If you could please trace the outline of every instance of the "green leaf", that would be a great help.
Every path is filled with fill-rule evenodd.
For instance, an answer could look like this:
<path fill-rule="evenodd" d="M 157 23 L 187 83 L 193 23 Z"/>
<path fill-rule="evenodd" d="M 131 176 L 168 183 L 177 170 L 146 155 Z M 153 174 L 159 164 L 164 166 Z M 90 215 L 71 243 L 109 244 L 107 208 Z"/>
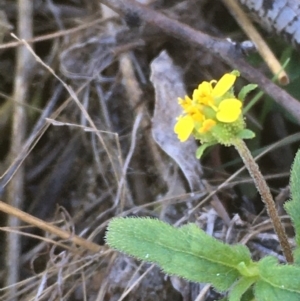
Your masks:
<path fill-rule="evenodd" d="M 205 150 L 209 147 L 213 145 L 215 145 L 215 143 L 205 143 L 203 144 L 199 147 L 198 148 L 196 151 L 196 158 L 199 159 L 201 158 Z"/>
<path fill-rule="evenodd" d="M 242 278 L 236 283 L 232 289 L 229 294 L 229 301 L 240 301 L 242 297 L 249 288 L 257 281 L 257 277 L 253 277 L 249 278 L 247 277 L 243 277 L 245 278 Z"/>
<path fill-rule="evenodd" d="M 257 85 L 255 84 L 249 84 L 245 86 L 241 89 L 241 90 L 238 95 L 238 99 L 242 101 L 244 101 L 244 100 L 247 95 L 248 94 L 252 91 L 257 88 Z"/>
<path fill-rule="evenodd" d="M 280 58 L 280 61 L 284 70 L 286 71 L 289 76 L 290 81 L 291 83 L 296 81 L 300 76 L 300 71 L 298 67 L 300 63 L 300 59 L 298 53 L 299 52 L 294 51 L 292 47 L 287 47 L 283 52 Z"/>
<path fill-rule="evenodd" d="M 243 129 L 243 130 L 239 132 L 237 136 L 239 137 L 237 138 L 244 139 L 251 139 L 255 137 L 255 133 L 248 129 Z"/>
<path fill-rule="evenodd" d="M 241 301 L 258 301 L 255 298 L 253 288 L 252 290 L 251 288 L 247 290 L 243 295 L 241 299 Z"/>
<path fill-rule="evenodd" d="M 255 287 L 255 295 L 258 301 L 274 301 L 278 300 L 299 301 L 300 299 L 300 267 L 292 265 L 279 265 L 276 258 L 268 256 L 264 258 L 258 263 L 260 278 Z"/>
<path fill-rule="evenodd" d="M 240 276 L 237 267 L 241 261 L 248 265 L 252 263 L 249 251 L 245 246 L 241 245 L 230 246 L 223 243 L 208 235 L 194 224 L 190 224 L 177 228 L 155 219 L 145 218 L 115 218 L 109 224 L 106 239 L 107 244 L 116 249 L 144 261 L 156 263 L 168 274 L 179 276 L 195 282 L 204 282 L 211 283 L 217 290 L 222 291 L 228 290 L 231 286 Z"/>
<path fill-rule="evenodd" d="M 300 247 L 299 247 L 295 249 L 293 253 L 294 259 L 294 264 L 300 266 Z"/>
<path fill-rule="evenodd" d="M 278 288 L 273 287 L 273 286 L 266 282 L 262 281 L 258 281 L 255 286 L 255 296 L 257 301 L 299 301 L 300 297 L 299 293 L 292 292 Z"/>
<path fill-rule="evenodd" d="M 289 214 L 294 225 L 296 236 L 295 238 L 297 246 L 300 247 L 300 151 L 299 149 L 294 160 L 291 171 L 290 184 L 291 195 L 292 199 L 285 204 L 285 208 L 288 213 Z"/>

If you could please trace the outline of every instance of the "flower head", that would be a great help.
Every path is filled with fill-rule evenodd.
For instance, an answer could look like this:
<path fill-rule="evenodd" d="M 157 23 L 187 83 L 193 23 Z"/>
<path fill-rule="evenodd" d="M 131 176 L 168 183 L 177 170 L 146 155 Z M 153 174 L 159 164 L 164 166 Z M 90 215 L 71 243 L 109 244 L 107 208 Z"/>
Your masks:
<path fill-rule="evenodd" d="M 184 142 L 189 138 L 191 134 L 202 143 L 207 143 L 211 144 L 220 143 L 226 145 L 230 145 L 232 139 L 242 132 L 245 128 L 242 112 L 242 100 L 235 97 L 233 89 L 234 84 L 238 75 L 238 71 L 234 71 L 224 75 L 219 81 L 213 80 L 209 82 L 205 81 L 200 84 L 193 92 L 192 99 L 187 96 L 183 99 L 179 98 L 179 103 L 183 109 L 183 114 L 177 118 L 177 122 L 175 125 L 174 130 L 180 141 Z"/>

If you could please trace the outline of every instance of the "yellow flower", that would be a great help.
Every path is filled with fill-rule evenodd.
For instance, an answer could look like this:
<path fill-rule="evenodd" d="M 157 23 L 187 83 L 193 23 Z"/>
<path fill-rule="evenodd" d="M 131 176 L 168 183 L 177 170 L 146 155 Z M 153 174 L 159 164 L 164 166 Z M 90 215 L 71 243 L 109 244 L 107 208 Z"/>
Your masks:
<path fill-rule="evenodd" d="M 185 99 L 179 98 L 178 97 L 178 102 L 182 107 L 184 109 L 185 113 L 193 117 L 194 120 L 197 121 L 201 122 L 205 119 L 204 118 L 202 111 L 201 113 L 202 105 L 197 105 L 193 104 L 193 101 L 187 96 L 185 96 Z"/>
<path fill-rule="evenodd" d="M 198 85 L 197 89 L 195 89 L 191 98 L 185 95 L 184 99 L 179 98 L 178 101 L 184 112 L 178 118 L 173 130 L 177 135 L 179 140 L 182 142 L 186 141 L 192 134 L 196 140 L 200 141 L 201 145 L 196 152 L 196 157 L 200 158 L 208 147 L 219 143 L 225 146 L 234 145 L 236 139 L 252 139 L 255 135 L 251 130 L 246 129 L 246 125 L 242 110 L 242 103 L 249 92 L 257 87 L 253 83 L 243 87 L 239 94 L 239 99 L 237 99 L 234 93 L 233 86 L 239 73 L 236 69 L 231 73 L 225 74 L 219 81 L 213 80 L 209 82 L 205 81 Z"/>
<path fill-rule="evenodd" d="M 229 90 L 233 85 L 236 79 L 236 75 L 232 74 L 225 74 L 217 83 L 213 89 L 212 94 L 213 97 L 220 97 L 224 95 L 225 93 L 229 91 Z"/>
<path fill-rule="evenodd" d="M 212 95 L 213 89 L 212 83 L 216 82 L 215 81 L 207 82 L 205 81 L 200 84 L 199 84 L 198 88 L 194 90 L 193 95 L 192 97 L 194 101 L 200 103 L 204 105 L 213 105 L 213 99 Z"/>
<path fill-rule="evenodd" d="M 195 89 L 193 93 L 193 100 L 202 104 L 210 106 L 214 109 L 216 109 L 215 99 L 220 97 L 230 90 L 234 83 L 236 79 L 236 76 L 232 74 L 225 74 L 217 83 L 215 79 L 209 82 L 204 81 L 200 85 L 199 83 L 198 89 Z M 214 86 L 212 85 L 216 83 L 217 84 L 213 87 Z"/>
<path fill-rule="evenodd" d="M 178 102 L 186 112 L 187 112 L 190 107 L 192 104 L 192 99 L 191 99 L 187 96 L 186 95 L 184 99 L 180 98 L 178 98 Z"/>
<path fill-rule="evenodd" d="M 236 121 L 239 117 L 241 113 L 242 103 L 240 100 L 233 98 L 231 99 L 226 99 L 221 102 L 218 107 L 218 110 L 216 116 L 217 120 L 218 120 L 225 123 L 231 123 Z"/>
<path fill-rule="evenodd" d="M 182 142 L 186 141 L 192 133 L 202 142 L 206 142 L 210 143 L 214 141 L 220 141 L 224 144 L 230 140 L 231 132 L 231 128 L 234 133 L 234 131 L 241 130 L 244 126 L 243 120 L 240 118 L 242 113 L 242 102 L 235 97 L 232 88 L 237 77 L 235 74 L 229 73 L 223 76 L 219 81 L 213 80 L 209 82 L 205 81 L 199 84 L 198 88 L 194 90 L 192 99 L 187 96 L 183 99 L 179 97 L 178 101 L 183 109 L 183 114 L 177 118 L 177 121 L 174 128 L 174 132 L 178 135 L 178 139 Z M 224 124 L 230 124 L 229 128 Z"/>
<path fill-rule="evenodd" d="M 178 117 L 177 122 L 174 128 L 174 132 L 178 135 L 178 139 L 182 142 L 186 141 L 188 139 L 192 132 L 195 126 L 195 123 L 198 122 L 202 123 L 205 119 L 204 115 L 201 111 L 202 105 L 194 105 L 192 100 L 187 96 L 186 95 L 184 99 L 178 97 L 178 101 L 181 106 L 182 106 L 184 110 L 184 114 Z"/>

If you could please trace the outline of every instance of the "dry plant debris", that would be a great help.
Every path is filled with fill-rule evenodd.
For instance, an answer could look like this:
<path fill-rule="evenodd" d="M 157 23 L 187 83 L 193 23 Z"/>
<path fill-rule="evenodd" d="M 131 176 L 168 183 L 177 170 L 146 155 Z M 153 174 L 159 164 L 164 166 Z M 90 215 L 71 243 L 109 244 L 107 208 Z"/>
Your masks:
<path fill-rule="evenodd" d="M 216 294 L 212 288 L 173 277 L 165 277 L 157 267 L 139 263 L 135 260 L 113 252 L 104 246 L 103 238 L 108 221 L 115 216 L 144 216 L 157 217 L 176 226 L 189 222 L 195 222 L 209 234 L 229 243 L 243 242 L 250 247 L 254 258 L 274 253 L 281 261 L 283 256 L 278 252 L 278 242 L 249 178 L 241 174 L 242 167 L 231 150 L 219 147 L 212 149 L 201 162 L 189 154 L 198 146 L 192 141 L 180 145 L 172 129 L 179 111 L 177 99 L 192 91 L 200 81 L 217 78 L 233 69 L 240 70 L 245 80 L 255 82 L 281 106 L 280 110 L 265 95 L 248 114 L 248 123 L 257 134 L 253 150 L 269 146 L 263 160 L 259 161 L 276 197 L 287 184 L 289 170 L 299 139 L 300 106 L 298 100 L 270 81 L 265 63 L 261 60 L 254 68 L 237 45 L 228 42 L 227 38 L 241 43 L 246 38 L 226 7 L 219 1 L 200 0 L 102 1 L 66 0 L 31 1 L 32 7 L 23 5 L 29 2 L 3 0 L 0 4 L 0 66 L 0 167 L 1 173 L 0 188 L 1 200 L 36 218 L 10 223 L 15 213 L 11 210 L 0 212 L 0 300 L 106 300 L 110 301 L 127 300 L 213 300 L 223 297 Z M 286 44 L 277 41 L 273 50 L 277 54 L 287 48 Z M 28 41 L 28 45 L 12 37 L 10 33 Z M 27 25 L 20 26 L 21 15 Z M 287 230 L 291 223 L 285 218 Z M 115 12 L 108 12 L 106 4 Z M 262 31 L 264 39 L 269 36 Z M 278 206 L 284 202 L 281 197 Z"/>

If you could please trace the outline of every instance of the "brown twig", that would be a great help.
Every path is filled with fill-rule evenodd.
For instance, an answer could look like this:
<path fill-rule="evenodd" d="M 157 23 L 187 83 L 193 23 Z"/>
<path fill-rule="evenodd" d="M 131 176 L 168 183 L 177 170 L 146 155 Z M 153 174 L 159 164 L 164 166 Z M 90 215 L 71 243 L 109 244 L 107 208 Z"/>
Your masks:
<path fill-rule="evenodd" d="M 276 85 L 255 68 L 248 64 L 231 43 L 225 40 L 216 38 L 203 33 L 168 17 L 159 12 L 155 11 L 132 0 L 100 0 L 100 2 L 108 6 L 117 12 L 126 15 L 133 15 L 150 24 L 159 28 L 166 33 L 193 45 L 204 47 L 213 54 L 219 57 L 231 66 L 231 68 L 239 70 L 241 73 L 249 82 L 257 84 L 261 89 L 275 100 L 279 104 L 285 108 L 296 120 L 300 125 L 300 106 L 299 102 L 286 92 Z"/>
<path fill-rule="evenodd" d="M 53 234 L 65 240 L 69 240 L 75 244 L 82 247 L 95 253 L 99 252 L 101 250 L 101 246 L 87 240 L 76 235 L 72 235 L 72 234 L 57 227 L 49 223 L 35 217 L 21 210 L 7 204 L 1 201 L 0 202 L 0 211 L 4 212 L 29 224 L 43 230 Z"/>

